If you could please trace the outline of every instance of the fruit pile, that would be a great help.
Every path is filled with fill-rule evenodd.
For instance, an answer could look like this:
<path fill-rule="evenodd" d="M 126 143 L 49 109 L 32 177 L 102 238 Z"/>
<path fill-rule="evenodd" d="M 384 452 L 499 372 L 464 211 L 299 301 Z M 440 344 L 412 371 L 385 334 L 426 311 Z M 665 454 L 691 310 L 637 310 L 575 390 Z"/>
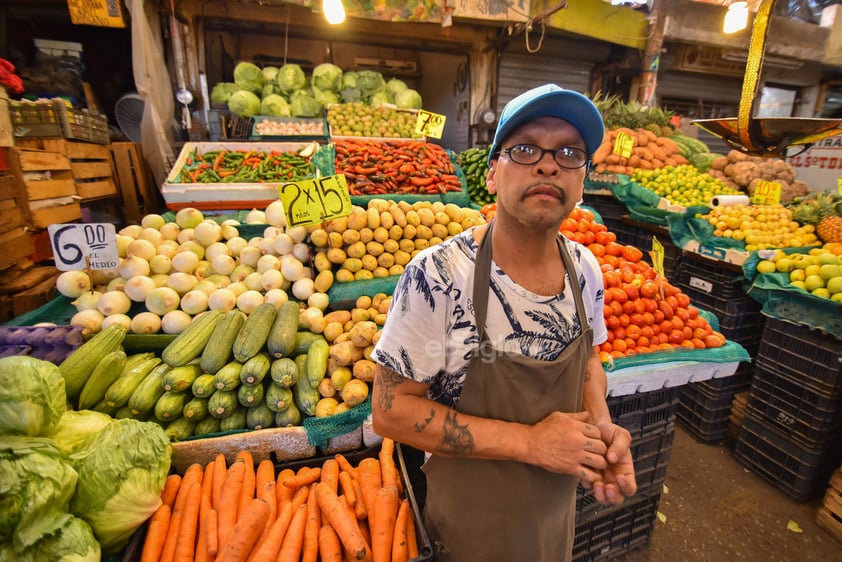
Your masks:
<path fill-rule="evenodd" d="M 706 214 L 698 214 L 697 217 L 707 221 L 714 227 L 714 235 L 744 242 L 746 251 L 753 251 L 771 248 L 804 247 L 820 245 L 812 225 L 802 225 L 792 219 L 792 211 L 781 205 L 734 205 L 716 207 Z"/>
<path fill-rule="evenodd" d="M 737 195 L 743 192 L 725 184 L 707 173 L 701 172 L 692 165 L 681 165 L 679 166 L 668 166 L 653 170 L 637 169 L 631 175 L 631 180 L 665 198 L 674 204 L 681 205 L 685 207 L 709 204 L 712 197 L 719 195 Z"/>
<path fill-rule="evenodd" d="M 776 250 L 773 255 L 758 262 L 757 269 L 759 274 L 774 273 L 788 273 L 791 286 L 805 291 L 815 296 L 842 303 L 842 243 L 826 243 L 820 248 L 812 248 L 806 253 L 794 253 L 788 254 L 780 250 Z"/>
<path fill-rule="evenodd" d="M 627 128 L 605 130 L 605 135 L 601 144 L 592 157 L 595 173 L 610 173 L 631 175 L 636 169 L 658 169 L 667 166 L 676 166 L 688 163 L 687 159 L 680 154 L 679 146 L 669 137 L 659 136 L 648 129 L 639 128 L 634 130 Z M 633 146 L 626 157 L 616 146 L 617 140 L 621 134 L 632 140 Z"/>
<path fill-rule="evenodd" d="M 467 188 L 471 201 L 480 206 L 496 201 L 496 195 L 489 193 L 486 186 L 486 179 L 489 168 L 487 162 L 489 150 L 486 146 L 486 148 L 470 148 L 462 152 L 457 155 L 457 163 L 461 168 L 466 178 Z"/>
<path fill-rule="evenodd" d="M 373 107 L 362 102 L 354 102 L 341 104 L 330 104 L 327 109 L 327 120 L 330 127 L 331 136 L 348 136 L 394 138 L 423 138 L 415 130 L 417 115 L 415 111 L 397 108 L 384 105 Z"/>
<path fill-rule="evenodd" d="M 802 224 L 815 226 L 819 237 L 825 242 L 842 242 L 842 194 L 836 194 L 828 192 L 813 192 L 803 197 L 797 197 L 787 204 L 792 213 L 794 219 Z"/>

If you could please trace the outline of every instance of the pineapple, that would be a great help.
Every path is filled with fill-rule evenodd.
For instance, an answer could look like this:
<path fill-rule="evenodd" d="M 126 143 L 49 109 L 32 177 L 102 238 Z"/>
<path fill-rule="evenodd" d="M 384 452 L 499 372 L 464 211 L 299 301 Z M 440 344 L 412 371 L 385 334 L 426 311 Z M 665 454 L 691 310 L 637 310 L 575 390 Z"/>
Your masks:
<path fill-rule="evenodd" d="M 816 230 L 818 235 L 825 243 L 838 242 L 842 242 L 842 217 L 833 215 L 826 215 L 818 225 Z"/>

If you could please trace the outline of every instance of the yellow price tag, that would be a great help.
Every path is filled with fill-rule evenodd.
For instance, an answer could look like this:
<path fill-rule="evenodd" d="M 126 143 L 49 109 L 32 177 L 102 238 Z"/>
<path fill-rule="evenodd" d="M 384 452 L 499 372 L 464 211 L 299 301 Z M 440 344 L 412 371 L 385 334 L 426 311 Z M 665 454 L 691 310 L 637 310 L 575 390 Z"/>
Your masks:
<path fill-rule="evenodd" d="M 781 185 L 779 182 L 762 180 L 757 183 L 751 199 L 751 203 L 761 205 L 775 205 L 780 203 L 781 191 Z"/>
<path fill-rule="evenodd" d="M 438 114 L 419 109 L 417 117 L 415 129 L 415 133 L 429 137 L 436 138 L 441 138 L 446 119 L 445 115 Z"/>
<path fill-rule="evenodd" d="M 613 152 L 623 157 L 628 158 L 631 156 L 635 141 L 633 137 L 623 132 L 619 132 L 615 141 Z"/>
<path fill-rule="evenodd" d="M 837 177 L 837 190 L 840 195 L 842 195 L 842 177 Z"/>
<path fill-rule="evenodd" d="M 342 174 L 331 176 L 286 183 L 279 186 L 278 191 L 286 216 L 288 225 L 293 226 L 306 226 L 349 215 L 351 211 L 352 205 L 345 176 Z"/>
<path fill-rule="evenodd" d="M 652 241 L 652 249 L 650 252 L 653 264 L 653 268 L 657 275 L 664 276 L 664 247 L 657 238 L 658 237 L 653 236 Z"/>

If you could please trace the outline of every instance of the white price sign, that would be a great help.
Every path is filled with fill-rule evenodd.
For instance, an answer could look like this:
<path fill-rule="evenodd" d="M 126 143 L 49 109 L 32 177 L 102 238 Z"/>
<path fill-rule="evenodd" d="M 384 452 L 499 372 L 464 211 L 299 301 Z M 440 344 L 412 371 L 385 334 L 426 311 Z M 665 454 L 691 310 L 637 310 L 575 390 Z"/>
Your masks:
<path fill-rule="evenodd" d="M 48 226 L 48 233 L 54 256 L 57 269 L 63 271 L 87 269 L 96 269 L 100 270 L 115 269 L 119 264 L 119 258 L 116 241 L 116 230 L 114 224 L 102 223 L 87 223 L 85 224 L 54 224 Z"/>

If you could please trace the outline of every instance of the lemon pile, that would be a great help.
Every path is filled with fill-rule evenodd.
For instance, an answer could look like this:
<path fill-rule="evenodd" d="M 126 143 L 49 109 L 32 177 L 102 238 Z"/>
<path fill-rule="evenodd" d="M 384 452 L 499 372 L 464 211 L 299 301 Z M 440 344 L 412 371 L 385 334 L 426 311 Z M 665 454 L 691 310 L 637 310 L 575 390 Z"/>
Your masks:
<path fill-rule="evenodd" d="M 795 248 L 820 245 L 813 225 L 802 225 L 792 219 L 791 210 L 781 205 L 735 205 L 715 207 L 707 214 L 696 216 L 709 222 L 714 228 L 714 235 L 744 242 L 746 251 L 753 251 L 765 249 L 790 247 Z"/>
<path fill-rule="evenodd" d="M 711 198 L 717 195 L 735 195 L 743 193 L 708 174 L 700 171 L 692 165 L 679 165 L 653 169 L 636 169 L 630 177 L 633 181 L 675 204 L 687 207 L 691 206 L 706 205 L 710 202 Z"/>
<path fill-rule="evenodd" d="M 775 250 L 773 255 L 758 262 L 757 267 L 758 273 L 773 273 L 777 272 L 789 274 L 790 285 L 808 292 L 816 296 L 842 303 L 842 245 L 828 244 L 821 248 L 812 248 L 806 253 L 797 253 L 787 254 L 780 250 Z"/>

